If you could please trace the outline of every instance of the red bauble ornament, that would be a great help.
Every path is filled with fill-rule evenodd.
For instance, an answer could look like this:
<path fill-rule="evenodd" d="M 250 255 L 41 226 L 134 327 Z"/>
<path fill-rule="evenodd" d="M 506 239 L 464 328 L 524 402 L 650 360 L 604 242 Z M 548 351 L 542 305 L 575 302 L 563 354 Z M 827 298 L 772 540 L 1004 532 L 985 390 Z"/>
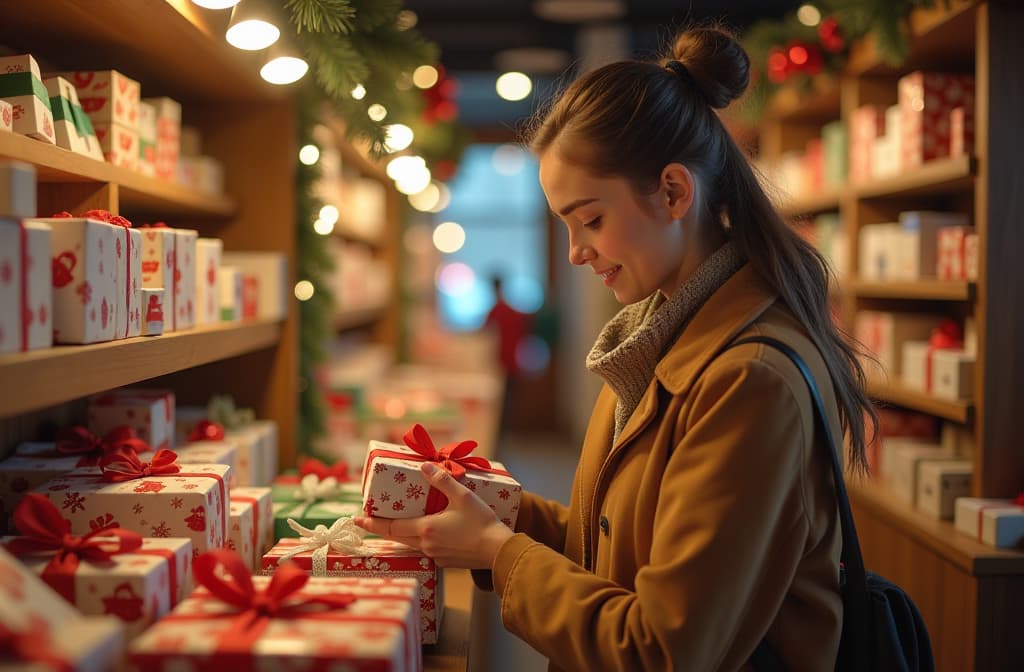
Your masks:
<path fill-rule="evenodd" d="M 819 25 L 817 31 L 822 46 L 828 53 L 837 53 L 843 50 L 845 46 L 845 41 L 843 37 L 842 31 L 837 21 L 833 17 L 829 17 L 822 20 Z"/>
<path fill-rule="evenodd" d="M 786 80 L 789 74 L 791 67 L 786 51 L 781 48 L 774 48 L 768 53 L 766 74 L 769 80 L 776 84 L 781 84 Z"/>

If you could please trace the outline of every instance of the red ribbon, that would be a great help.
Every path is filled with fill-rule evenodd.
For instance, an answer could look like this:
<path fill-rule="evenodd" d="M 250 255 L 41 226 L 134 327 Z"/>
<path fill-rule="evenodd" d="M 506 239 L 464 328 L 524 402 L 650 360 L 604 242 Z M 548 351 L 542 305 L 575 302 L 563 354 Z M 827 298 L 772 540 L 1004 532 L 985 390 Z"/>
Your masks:
<path fill-rule="evenodd" d="M 315 474 L 322 480 L 332 476 L 340 483 L 349 482 L 352 478 L 349 472 L 348 464 L 343 461 L 339 461 L 330 466 L 315 458 L 306 458 L 299 466 L 299 470 L 300 478 L 309 474 Z"/>
<path fill-rule="evenodd" d="M 964 347 L 962 337 L 958 324 L 951 320 L 943 320 L 940 325 L 933 329 L 929 339 L 925 365 L 925 388 L 928 392 L 932 392 L 932 368 L 933 354 L 936 350 L 957 349 Z"/>
<path fill-rule="evenodd" d="M 97 529 L 83 536 L 71 535 L 71 524 L 60 513 L 54 504 L 44 496 L 36 493 L 28 493 L 13 512 L 13 520 L 16 527 L 23 536 L 13 539 L 5 545 L 16 556 L 54 551 L 54 556 L 42 573 L 42 579 L 70 603 L 75 604 L 74 575 L 82 558 L 92 561 L 105 561 L 118 554 L 133 552 L 142 545 L 142 537 L 138 533 L 122 528 L 113 526 Z"/>
<path fill-rule="evenodd" d="M 76 466 L 94 466 L 105 456 L 122 452 L 138 453 L 152 450 L 151 446 L 141 439 L 129 425 L 123 425 L 114 428 L 102 437 L 92 434 L 86 427 L 76 426 L 60 430 L 55 443 L 55 450 L 62 455 L 83 455 Z"/>
<path fill-rule="evenodd" d="M 469 455 L 478 445 L 476 441 L 468 440 L 452 443 L 437 449 L 425 428 L 417 422 L 403 437 L 403 441 L 414 453 L 385 450 L 371 450 L 368 456 L 363 476 L 363 492 L 366 492 L 366 481 L 371 471 L 370 465 L 377 457 L 386 457 L 419 462 L 433 462 L 460 481 L 465 477 L 467 469 L 508 476 L 508 471 L 493 468 L 488 460 L 479 456 Z M 448 505 L 448 498 L 435 488 L 429 487 L 425 510 L 426 514 L 438 513 Z"/>
<path fill-rule="evenodd" d="M 49 623 L 43 618 L 34 614 L 29 616 L 28 620 L 23 629 L 17 630 L 9 627 L 4 623 L 0 621 L 0 655 L 13 654 L 15 660 L 44 663 L 52 667 L 55 672 L 73 672 L 74 666 L 68 661 L 53 653 L 54 645 L 51 640 Z"/>
<path fill-rule="evenodd" d="M 1023 491 L 1017 495 L 1013 501 L 1014 504 L 1018 506 L 1024 506 L 1024 491 Z"/>
<path fill-rule="evenodd" d="M 133 452 L 120 452 L 105 455 L 100 461 L 99 465 L 105 481 L 112 482 L 121 482 L 145 477 L 176 474 L 180 471 L 180 466 L 176 463 L 178 456 L 175 452 L 165 449 L 160 449 L 150 462 L 144 462 Z"/>
<path fill-rule="evenodd" d="M 137 555 L 145 555 L 156 556 L 164 558 L 168 564 L 169 588 L 169 604 L 172 608 L 178 604 L 177 575 L 177 556 L 174 550 L 162 548 L 139 548 L 132 552 Z"/>
<path fill-rule="evenodd" d="M 31 313 L 28 297 L 29 275 L 28 236 L 24 222 L 19 222 L 19 235 L 21 272 L 20 311 L 19 315 L 21 326 L 21 351 L 27 351 L 29 340 L 29 317 Z"/>
<path fill-rule="evenodd" d="M 222 424 L 211 421 L 207 419 L 202 419 L 191 431 L 188 436 L 189 442 L 204 441 L 222 441 L 225 436 L 225 429 Z"/>

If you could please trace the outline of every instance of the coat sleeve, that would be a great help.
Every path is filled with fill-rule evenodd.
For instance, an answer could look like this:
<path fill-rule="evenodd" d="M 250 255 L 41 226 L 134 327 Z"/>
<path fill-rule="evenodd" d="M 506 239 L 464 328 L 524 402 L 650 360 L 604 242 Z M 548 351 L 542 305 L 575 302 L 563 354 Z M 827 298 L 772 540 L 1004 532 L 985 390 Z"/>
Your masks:
<path fill-rule="evenodd" d="M 808 428 L 803 427 L 800 404 L 810 408 L 805 387 L 795 391 L 789 379 L 763 360 L 720 356 L 691 389 L 692 403 L 686 417 L 677 418 L 681 437 L 668 459 L 658 500 L 649 562 L 636 575 L 634 591 L 593 574 L 560 554 L 520 533 L 503 544 L 492 571 L 505 626 L 566 670 L 716 670 L 742 666 L 771 623 L 794 576 L 803 551 L 808 525 L 799 487 Z M 750 612 L 753 602 L 759 603 L 759 616 Z M 747 641 L 736 641 L 742 628 Z"/>

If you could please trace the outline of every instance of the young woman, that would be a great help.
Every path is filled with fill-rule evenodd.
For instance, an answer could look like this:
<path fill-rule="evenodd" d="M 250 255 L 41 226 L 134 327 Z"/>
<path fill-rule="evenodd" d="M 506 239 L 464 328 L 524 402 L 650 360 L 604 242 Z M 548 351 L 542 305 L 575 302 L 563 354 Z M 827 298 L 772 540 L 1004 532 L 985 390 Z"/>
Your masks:
<path fill-rule="evenodd" d="M 569 230 L 570 262 L 596 272 L 625 308 L 606 325 L 588 357 L 587 367 L 605 380 L 583 446 L 569 508 L 524 493 L 515 532 L 504 527 L 475 495 L 431 463 L 422 468 L 451 502 L 440 514 L 409 520 L 359 519 L 362 527 L 420 548 L 443 565 L 487 570 L 477 581 L 493 579 L 505 626 L 549 658 L 555 670 L 742 670 L 763 637 L 791 670 L 824 671 L 833 669 L 843 624 L 839 585 L 840 527 L 825 438 L 816 427 L 808 389 L 797 368 L 778 350 L 759 344 L 729 345 L 744 336 L 766 334 L 790 344 L 808 364 L 826 402 L 832 433 L 849 439 L 851 467 L 864 468 L 865 412 L 873 418 L 854 348 L 833 325 L 827 303 L 828 269 L 822 257 L 783 222 L 715 112 L 742 94 L 749 81 L 749 58 L 731 36 L 715 28 L 681 33 L 670 58 L 657 63 L 627 61 L 608 65 L 581 77 L 564 92 L 535 130 L 532 140 L 547 201 Z"/>

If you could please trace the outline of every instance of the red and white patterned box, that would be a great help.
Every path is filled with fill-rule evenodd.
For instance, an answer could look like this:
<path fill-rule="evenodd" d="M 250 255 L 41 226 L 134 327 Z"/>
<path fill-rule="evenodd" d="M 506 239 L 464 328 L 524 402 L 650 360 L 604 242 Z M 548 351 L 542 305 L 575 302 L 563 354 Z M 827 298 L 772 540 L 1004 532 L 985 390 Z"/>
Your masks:
<path fill-rule="evenodd" d="M 29 54 L 0 57 L 0 86 L 5 92 L 2 99 L 11 105 L 12 115 L 12 131 L 52 144 L 56 141 L 51 104 L 43 86 L 39 66 L 35 59 Z"/>
<path fill-rule="evenodd" d="M 142 287 L 141 269 L 142 257 L 142 235 L 139 230 L 126 227 L 119 227 L 115 242 L 116 269 L 115 338 L 135 337 L 141 335 L 141 324 L 142 316 L 140 291 Z"/>
<path fill-rule="evenodd" d="M 31 645 L 25 649 L 36 653 L 35 659 L 4 656 L 4 670 L 74 669 L 79 672 L 105 672 L 117 668 L 120 664 L 124 649 L 124 636 L 122 623 L 114 617 L 85 617 L 4 549 L 0 546 L 0 626 L 8 630 L 11 641 L 15 646 L 22 640 Z"/>
<path fill-rule="evenodd" d="M 156 177 L 164 180 L 173 181 L 176 177 L 180 148 L 181 120 L 181 107 L 179 103 L 167 97 L 142 99 L 154 107 L 156 115 L 156 160 L 155 171 Z"/>
<path fill-rule="evenodd" d="M 229 503 L 229 509 L 230 521 L 227 548 L 237 552 L 243 559 L 247 568 L 252 572 L 257 570 L 259 557 L 256 551 L 256 526 L 254 505 L 250 502 L 236 501 L 233 497 Z"/>
<path fill-rule="evenodd" d="M 978 234 L 975 232 L 966 234 L 964 238 L 964 275 L 966 280 L 971 281 L 977 281 L 979 276 L 980 252 L 980 243 Z"/>
<path fill-rule="evenodd" d="M 157 111 L 153 105 L 144 101 L 139 102 L 139 121 L 138 125 L 139 143 L 139 172 L 150 177 L 155 177 L 156 173 L 157 141 Z"/>
<path fill-rule="evenodd" d="M 93 126 L 105 160 L 111 164 L 131 170 L 137 171 L 139 166 L 139 138 L 138 133 L 135 129 L 116 124 L 98 123 L 94 121 Z"/>
<path fill-rule="evenodd" d="M 173 331 L 174 292 L 175 284 L 175 245 L 176 237 L 172 229 L 161 224 L 156 226 L 143 225 L 140 230 L 142 234 L 142 288 L 164 288 L 163 302 L 164 332 Z"/>
<path fill-rule="evenodd" d="M 966 259 L 967 237 L 975 232 L 974 228 L 969 226 L 952 226 L 939 229 L 937 247 L 938 251 L 937 270 L 937 277 L 942 280 L 967 280 L 967 263 Z"/>
<path fill-rule="evenodd" d="M 230 631 L 236 619 L 225 615 L 237 613 L 237 609 L 214 598 L 206 588 L 198 587 L 191 597 L 131 644 L 129 656 L 130 669 L 148 672 L 163 671 L 228 669 L 235 670 L 326 669 L 359 671 L 386 670 L 393 672 L 414 672 L 422 669 L 422 652 L 419 634 L 418 585 L 413 579 L 377 579 L 311 578 L 291 599 L 333 595 L 346 595 L 355 598 L 347 607 L 330 611 L 310 610 L 316 616 L 272 617 L 253 642 L 231 637 Z M 254 575 L 252 581 L 256 590 L 265 590 L 272 578 Z"/>
<path fill-rule="evenodd" d="M 57 146 L 79 154 L 90 155 L 90 138 L 91 124 L 82 110 L 74 86 L 65 78 L 57 76 L 43 78 L 43 84 L 49 97 L 54 120 L 55 142 Z"/>
<path fill-rule="evenodd" d="M 366 515 L 393 518 L 412 518 L 443 510 L 447 505 L 447 499 L 431 487 L 420 469 L 423 460 L 414 459 L 418 454 L 406 445 L 392 444 L 371 440 L 363 472 L 363 510 Z M 468 468 L 461 482 L 489 505 L 503 523 L 512 529 L 517 516 L 522 487 L 516 480 L 506 473 L 501 463 L 491 461 L 492 472 Z"/>
<path fill-rule="evenodd" d="M 165 290 L 161 288 L 143 288 L 140 291 L 142 299 L 142 336 L 152 336 L 161 335 L 164 331 L 164 302 Z"/>
<path fill-rule="evenodd" d="M 188 329 L 195 325 L 196 297 L 196 253 L 198 234 L 196 230 L 180 229 L 172 229 L 176 237 L 175 244 L 174 291 L 174 330 Z"/>
<path fill-rule="evenodd" d="M 255 420 L 233 429 L 225 430 L 224 439 L 234 444 L 238 452 L 236 466 L 236 483 L 240 486 L 262 487 L 271 483 L 278 472 L 278 456 L 277 423 L 271 420 Z M 208 408 L 185 406 L 178 409 L 176 417 L 176 436 L 179 441 L 186 441 L 198 423 L 209 418 Z"/>
<path fill-rule="evenodd" d="M 174 392 L 170 390 L 134 388 L 119 388 L 91 397 L 88 413 L 89 427 L 92 432 L 102 435 L 122 425 L 127 425 L 134 429 L 140 438 L 151 446 L 154 450 L 174 447 L 175 443 L 174 429 L 175 425 L 175 401 Z"/>
<path fill-rule="evenodd" d="M 255 274 L 242 272 L 242 294 L 241 315 L 242 319 L 257 319 L 259 311 L 260 278 Z"/>
<path fill-rule="evenodd" d="M 955 500 L 954 524 L 957 529 L 982 543 L 998 548 L 1018 549 L 1024 547 L 1024 507 L 1009 499 L 987 499 L 967 497 L 960 497 Z"/>
<path fill-rule="evenodd" d="M 238 453 L 236 445 L 227 439 L 219 441 L 197 441 L 188 443 L 174 449 L 178 454 L 178 462 L 182 464 L 205 463 L 223 464 L 231 467 L 231 478 L 228 486 L 234 487 L 237 481 L 236 472 L 236 466 Z"/>
<path fill-rule="evenodd" d="M 0 132 L 5 131 L 13 132 L 13 108 L 11 104 L 5 100 L 0 100 Z"/>
<path fill-rule="evenodd" d="M 56 451 L 53 442 L 21 443 L 13 455 L 0 462 L 0 533 L 11 529 L 9 519 L 15 507 L 27 492 L 79 467 L 80 455 L 60 456 Z"/>
<path fill-rule="evenodd" d="M 84 110 L 90 117 L 94 125 L 102 124 L 106 125 L 117 124 L 128 130 L 137 131 L 141 88 L 139 83 L 114 70 L 80 71 L 61 74 L 75 85 Z"/>
<path fill-rule="evenodd" d="M 233 487 L 230 492 L 230 497 L 232 502 L 246 503 L 252 505 L 255 525 L 255 541 L 254 546 L 257 566 L 260 558 L 273 547 L 274 543 L 273 531 L 274 527 L 274 517 L 271 487 Z"/>
<path fill-rule="evenodd" d="M 881 107 L 872 105 L 867 105 L 855 109 L 852 114 L 850 128 L 849 165 L 849 174 L 852 182 L 865 182 L 872 178 L 871 167 L 875 140 L 885 134 L 885 109 Z"/>
<path fill-rule="evenodd" d="M 230 466 L 216 464 L 181 464 L 181 471 L 175 474 L 151 476 L 119 482 L 108 482 L 92 468 L 79 469 L 51 481 L 35 490 L 51 499 L 71 523 L 73 534 L 87 533 L 98 520 L 106 524 L 114 523 L 148 537 L 185 537 L 192 541 L 194 555 L 226 545 L 228 535 L 228 482 L 230 478 Z"/>
<path fill-rule="evenodd" d="M 50 254 L 52 235 L 51 227 L 45 223 L 26 220 L 0 218 L 0 353 L 45 348 L 52 346 L 53 329 L 51 321 L 53 313 Z"/>
<path fill-rule="evenodd" d="M 116 337 L 117 273 L 120 266 L 123 270 L 124 260 L 116 258 L 116 240 L 124 235 L 119 227 L 98 220 L 78 218 L 48 218 L 37 220 L 50 225 L 52 231 L 51 242 L 54 341 L 58 343 L 75 343 L 84 344 L 112 340 Z"/>
<path fill-rule="evenodd" d="M 271 550 L 262 556 L 261 573 L 271 576 L 285 557 L 305 571 L 316 577 L 385 578 L 411 578 L 416 580 L 420 588 L 419 593 L 421 633 L 423 644 L 437 644 L 444 609 L 443 573 L 434 561 L 415 549 L 395 541 L 377 538 L 363 539 L 361 551 L 366 555 L 356 555 L 339 552 L 329 548 L 315 556 L 314 550 L 306 550 L 288 555 L 299 548 L 308 547 L 304 538 L 283 538 L 278 541 Z"/>
<path fill-rule="evenodd" d="M 934 159 L 950 156 L 950 113 L 954 108 L 961 107 L 973 126 L 974 94 L 974 77 L 969 75 L 937 73 L 919 71 L 903 76 L 898 83 L 898 99 L 901 111 L 901 155 L 901 164 L 903 168 L 913 167 Z"/>
<path fill-rule="evenodd" d="M 196 242 L 196 275 L 195 279 L 196 297 L 196 310 L 195 321 L 196 325 L 204 325 L 215 324 L 220 321 L 220 300 L 218 272 L 221 264 L 221 257 L 223 249 L 223 243 L 220 239 L 210 238 L 198 238 Z"/>

